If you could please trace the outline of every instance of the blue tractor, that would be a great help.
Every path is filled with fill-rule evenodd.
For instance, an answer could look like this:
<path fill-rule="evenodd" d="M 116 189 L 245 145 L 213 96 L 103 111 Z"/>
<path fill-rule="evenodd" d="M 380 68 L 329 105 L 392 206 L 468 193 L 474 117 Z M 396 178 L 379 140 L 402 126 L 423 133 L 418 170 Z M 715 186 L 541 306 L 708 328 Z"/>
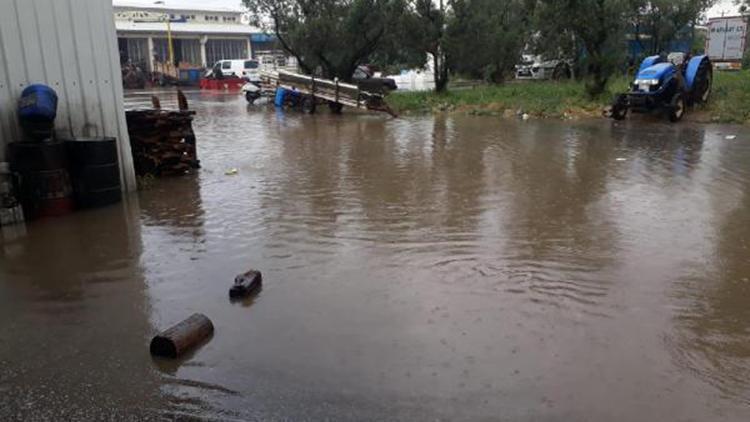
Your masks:
<path fill-rule="evenodd" d="M 688 106 L 707 102 L 711 93 L 712 85 L 712 66 L 708 57 L 704 55 L 690 57 L 683 53 L 672 53 L 668 57 L 660 56 L 647 57 L 642 63 L 632 84 L 629 92 L 617 95 L 611 107 L 610 116 L 616 120 L 623 120 L 629 111 L 637 113 L 647 113 L 657 111 L 665 111 L 670 121 L 676 122 L 682 119 Z"/>

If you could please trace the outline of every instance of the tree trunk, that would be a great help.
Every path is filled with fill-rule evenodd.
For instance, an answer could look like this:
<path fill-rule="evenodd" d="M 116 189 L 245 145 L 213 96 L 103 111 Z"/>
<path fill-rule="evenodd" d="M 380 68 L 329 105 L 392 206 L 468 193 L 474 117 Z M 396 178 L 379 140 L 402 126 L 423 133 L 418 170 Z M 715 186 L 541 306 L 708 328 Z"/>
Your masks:
<path fill-rule="evenodd" d="M 600 95 L 605 91 L 608 80 L 608 76 L 604 74 L 604 72 L 601 64 L 597 63 L 592 64 L 589 70 L 590 74 L 590 78 L 586 85 L 586 91 L 588 95 L 592 98 L 596 97 Z"/>
<path fill-rule="evenodd" d="M 437 54 L 433 54 L 434 72 L 435 78 L 435 92 L 444 92 L 447 90 L 448 78 L 448 74 L 444 59 L 440 53 L 435 53 Z"/>

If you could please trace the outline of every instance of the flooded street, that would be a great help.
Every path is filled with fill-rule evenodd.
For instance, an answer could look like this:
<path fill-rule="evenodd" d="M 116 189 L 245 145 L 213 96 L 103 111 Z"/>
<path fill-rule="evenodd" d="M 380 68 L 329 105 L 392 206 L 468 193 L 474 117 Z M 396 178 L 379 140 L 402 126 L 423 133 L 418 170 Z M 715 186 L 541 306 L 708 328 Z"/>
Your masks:
<path fill-rule="evenodd" d="M 634 121 L 618 124 L 603 120 L 576 122 L 504 120 L 490 117 L 424 116 L 393 119 L 382 115 L 280 113 L 264 106 L 248 106 L 240 97 L 190 94 L 203 169 L 195 176 L 161 180 L 117 206 L 27 225 L 25 233 L 4 231 L 0 254 L 0 420 L 71 420 L 191 418 L 212 420 L 489 421 L 750 421 L 750 130 L 745 127 Z M 176 363 L 150 358 L 147 347 L 152 335 L 197 311 L 209 316 L 217 329 L 210 342 Z M 265 286 L 256 300 L 230 304 L 227 292 L 235 276 L 251 267 L 263 271 Z"/>

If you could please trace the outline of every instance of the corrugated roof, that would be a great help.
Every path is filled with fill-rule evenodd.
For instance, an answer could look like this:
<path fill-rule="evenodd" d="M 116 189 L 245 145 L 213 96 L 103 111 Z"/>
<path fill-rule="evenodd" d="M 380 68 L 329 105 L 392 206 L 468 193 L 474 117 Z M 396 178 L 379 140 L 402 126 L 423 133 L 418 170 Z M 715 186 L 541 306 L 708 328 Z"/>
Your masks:
<path fill-rule="evenodd" d="M 113 0 L 113 6 L 116 8 L 125 8 L 140 9 L 154 11 L 185 11 L 208 12 L 231 13 L 240 13 L 244 11 L 239 8 L 191 5 L 181 7 L 168 4 L 154 4 L 142 3 L 131 1 Z"/>
<path fill-rule="evenodd" d="M 263 31 L 253 26 L 237 24 L 221 24 L 199 23 L 171 23 L 171 31 L 176 34 L 225 34 L 246 35 L 262 33 Z M 128 32 L 166 32 L 167 27 L 165 23 L 157 22 L 147 22 L 115 21 L 117 31 Z"/>

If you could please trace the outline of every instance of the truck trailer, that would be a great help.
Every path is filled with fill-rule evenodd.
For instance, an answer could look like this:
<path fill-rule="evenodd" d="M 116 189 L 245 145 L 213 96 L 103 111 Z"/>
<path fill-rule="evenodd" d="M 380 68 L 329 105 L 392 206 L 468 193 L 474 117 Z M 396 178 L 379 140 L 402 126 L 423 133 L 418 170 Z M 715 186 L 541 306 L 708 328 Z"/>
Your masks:
<path fill-rule="evenodd" d="M 748 48 L 748 16 L 733 16 L 731 17 L 720 17 L 709 19 L 708 25 L 709 31 L 706 43 L 706 53 L 717 70 L 740 70 L 742 67 L 742 60 Z"/>

